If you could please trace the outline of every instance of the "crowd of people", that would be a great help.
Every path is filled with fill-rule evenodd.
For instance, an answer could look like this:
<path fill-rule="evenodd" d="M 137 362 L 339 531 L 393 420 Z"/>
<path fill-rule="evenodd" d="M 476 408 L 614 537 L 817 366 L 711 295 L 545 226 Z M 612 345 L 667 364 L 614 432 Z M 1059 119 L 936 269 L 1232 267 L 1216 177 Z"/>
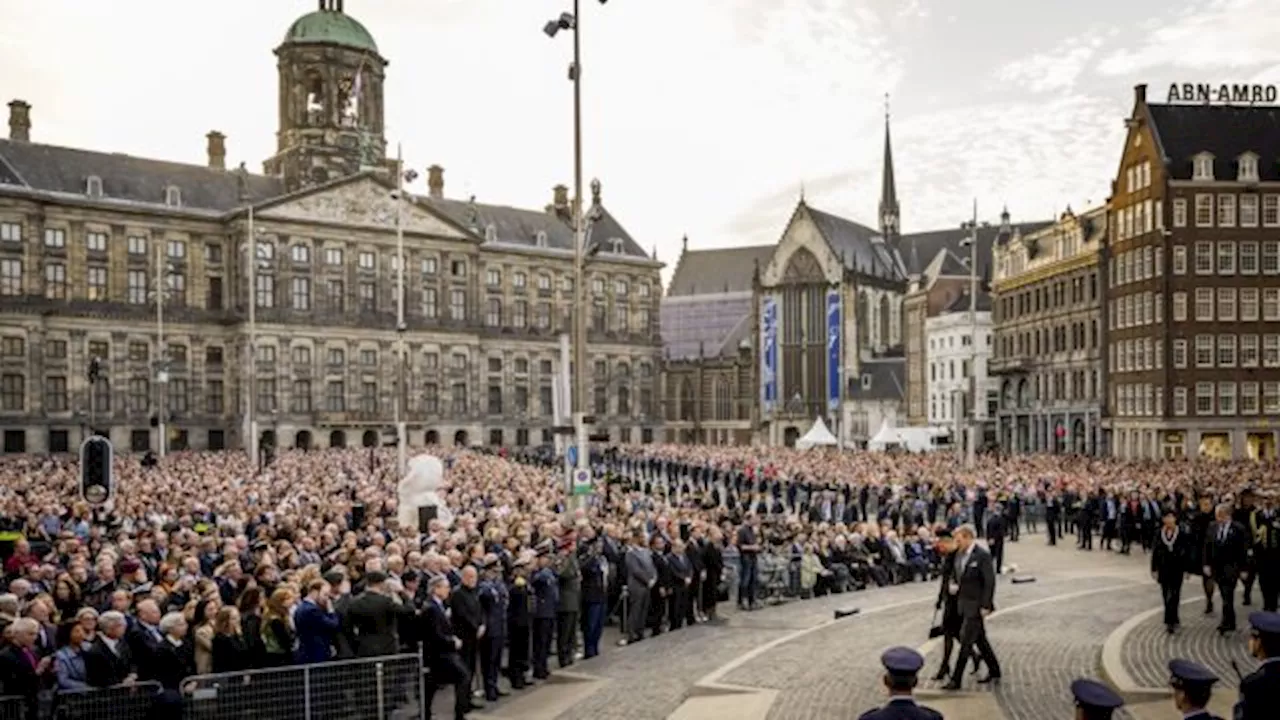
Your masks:
<path fill-rule="evenodd" d="M 934 580 L 945 573 L 948 536 L 969 527 L 986 540 L 998 573 L 1005 543 L 1044 527 L 1051 542 L 1073 533 L 1080 549 L 1159 549 L 1168 515 L 1189 537 L 1176 557 L 1180 568 L 1204 576 L 1208 608 L 1219 590 L 1224 632 L 1234 628 L 1232 593 L 1241 580 L 1247 605 L 1256 586 L 1263 609 L 1275 611 L 1280 584 L 1280 521 L 1274 509 L 1280 471 L 1272 464 L 1175 461 L 1142 463 L 1064 456 L 982 456 L 970 467 L 952 454 L 906 455 L 737 447 L 646 445 L 599 449 L 592 454 L 597 490 L 579 507 L 568 497 L 555 454 L 544 450 L 482 452 L 435 448 L 447 465 L 445 497 L 453 522 L 400 526 L 394 450 L 282 450 L 260 469 L 241 453 L 175 452 L 154 465 L 123 453 L 115 458 L 116 494 L 106 506 L 92 507 L 78 497 L 79 469 L 73 457 L 17 456 L 0 459 L 0 535 L 6 591 L 0 595 L 0 684 L 4 695 L 22 697 L 32 718 L 69 695 L 95 688 L 154 683 L 156 717 L 179 716 L 192 697 L 192 677 L 423 652 L 428 707 L 437 688 L 452 685 L 455 717 L 550 676 L 552 664 L 564 668 L 601 652 L 606 623 L 617 622 L 621 645 L 717 618 L 720 603 L 733 602 L 746 611 L 777 599 L 853 591 L 870 586 Z M 1233 522 L 1231 568 L 1203 554 L 1223 510 Z"/>

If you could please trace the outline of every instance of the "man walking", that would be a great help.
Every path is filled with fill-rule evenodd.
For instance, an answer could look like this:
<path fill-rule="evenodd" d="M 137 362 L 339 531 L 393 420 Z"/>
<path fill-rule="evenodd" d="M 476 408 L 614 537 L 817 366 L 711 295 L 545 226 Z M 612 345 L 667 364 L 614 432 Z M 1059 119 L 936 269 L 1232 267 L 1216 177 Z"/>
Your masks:
<path fill-rule="evenodd" d="M 1164 513 L 1162 529 L 1158 533 L 1151 557 L 1151 570 L 1153 577 L 1160 585 L 1164 610 L 1164 623 L 1169 634 L 1174 634 L 1180 625 L 1179 610 L 1182 584 L 1187 567 L 1189 538 L 1183 534 L 1178 526 L 1176 513 L 1171 509 Z"/>
<path fill-rule="evenodd" d="M 964 670 L 968 664 L 975 647 L 988 671 L 986 676 L 977 681 L 982 684 L 996 682 L 1001 676 L 1000 664 L 988 640 L 985 628 L 985 619 L 994 609 L 994 597 L 996 574 L 991 554 L 984 548 L 976 544 L 976 534 L 973 526 L 966 524 L 958 528 L 955 533 L 957 547 L 955 568 L 952 581 L 948 588 L 951 594 L 956 596 L 957 609 L 961 617 L 960 649 L 950 682 L 943 689 L 960 690 Z"/>
<path fill-rule="evenodd" d="M 1215 512 L 1216 524 L 1211 527 L 1211 533 L 1206 540 L 1204 572 L 1206 577 L 1212 578 L 1219 591 L 1222 607 L 1222 619 L 1217 629 L 1221 635 L 1236 630 L 1235 590 L 1247 560 L 1248 543 L 1247 532 L 1243 526 L 1233 521 L 1231 505 L 1219 504 Z"/>

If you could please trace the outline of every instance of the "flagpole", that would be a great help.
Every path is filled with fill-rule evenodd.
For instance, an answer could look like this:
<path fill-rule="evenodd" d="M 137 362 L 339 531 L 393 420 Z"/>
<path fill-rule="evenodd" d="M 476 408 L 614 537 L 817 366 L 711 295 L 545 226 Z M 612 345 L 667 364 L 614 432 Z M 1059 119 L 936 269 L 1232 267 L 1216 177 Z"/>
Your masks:
<path fill-rule="evenodd" d="M 396 432 L 398 473 L 400 477 L 404 477 L 407 469 L 406 447 L 407 443 L 407 428 L 404 422 L 405 380 L 405 271 L 405 255 L 403 222 L 404 188 L 405 174 L 403 170 L 402 148 L 398 142 L 396 170 L 397 188 L 395 193 L 396 211 L 395 216 L 397 243 L 397 314 L 396 337 L 397 382 L 394 406 Z"/>

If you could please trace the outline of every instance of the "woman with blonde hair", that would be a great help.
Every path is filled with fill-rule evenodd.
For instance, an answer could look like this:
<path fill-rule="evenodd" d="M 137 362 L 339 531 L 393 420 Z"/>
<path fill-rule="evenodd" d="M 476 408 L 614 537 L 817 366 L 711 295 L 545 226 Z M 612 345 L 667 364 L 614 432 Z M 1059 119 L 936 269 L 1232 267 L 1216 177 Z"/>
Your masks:
<path fill-rule="evenodd" d="M 213 672 L 213 644 L 215 633 L 212 621 L 220 606 L 219 602 L 215 599 L 196 600 L 192 614 L 190 624 L 194 647 L 194 657 L 197 674 L 208 674 Z"/>
<path fill-rule="evenodd" d="M 237 672 L 252 669 L 252 657 L 248 646 L 243 636 L 239 611 L 233 606 L 229 605 L 219 608 L 212 625 L 214 635 L 212 643 L 212 668 L 215 673 Z"/>
<path fill-rule="evenodd" d="M 296 636 L 293 626 L 292 611 L 297 596 L 292 589 L 283 586 L 276 589 L 268 599 L 261 623 L 261 635 L 264 651 L 264 667 L 280 667 L 291 663 Z"/>

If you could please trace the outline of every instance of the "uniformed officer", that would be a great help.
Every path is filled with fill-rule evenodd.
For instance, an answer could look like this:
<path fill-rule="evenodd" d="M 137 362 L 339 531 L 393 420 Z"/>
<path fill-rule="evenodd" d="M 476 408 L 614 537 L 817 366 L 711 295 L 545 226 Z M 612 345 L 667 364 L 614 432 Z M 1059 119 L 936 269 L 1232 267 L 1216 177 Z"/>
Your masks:
<path fill-rule="evenodd" d="M 1168 667 L 1171 675 L 1170 684 L 1174 692 L 1173 700 L 1177 709 L 1183 713 L 1183 720 L 1224 720 L 1220 717 L 1212 714 L 1206 709 L 1212 694 L 1212 686 L 1218 681 L 1218 677 L 1211 671 L 1202 665 L 1185 659 L 1176 658 L 1169 661 Z"/>
<path fill-rule="evenodd" d="M 883 680 L 890 696 L 885 705 L 862 714 L 858 720 L 944 720 L 941 713 L 918 704 L 912 695 L 917 683 L 917 676 L 924 663 L 924 658 L 917 652 L 909 648 L 901 647 L 893 647 L 882 654 L 881 661 L 886 671 Z"/>
<path fill-rule="evenodd" d="M 1123 701 L 1118 694 L 1109 687 L 1097 681 L 1089 679 L 1076 679 L 1070 686 L 1076 706 L 1076 720 L 1110 720 L 1115 710 L 1123 706 Z"/>
<path fill-rule="evenodd" d="M 1263 664 L 1254 672 L 1242 679 L 1239 686 L 1239 701 L 1234 708 L 1233 715 L 1234 720 L 1258 720 L 1275 717 L 1276 708 L 1280 706 L 1280 612 L 1252 612 L 1249 617 L 1252 632 L 1249 642 L 1249 648 L 1252 655 Z"/>
<path fill-rule="evenodd" d="M 484 619 L 483 633 L 479 639 L 479 659 L 486 701 L 496 702 L 499 696 L 506 695 L 498 686 L 502 655 L 506 643 L 510 593 L 501 576 L 501 566 L 496 555 L 485 555 L 482 566 L 485 577 L 480 583 L 479 600 Z"/>

